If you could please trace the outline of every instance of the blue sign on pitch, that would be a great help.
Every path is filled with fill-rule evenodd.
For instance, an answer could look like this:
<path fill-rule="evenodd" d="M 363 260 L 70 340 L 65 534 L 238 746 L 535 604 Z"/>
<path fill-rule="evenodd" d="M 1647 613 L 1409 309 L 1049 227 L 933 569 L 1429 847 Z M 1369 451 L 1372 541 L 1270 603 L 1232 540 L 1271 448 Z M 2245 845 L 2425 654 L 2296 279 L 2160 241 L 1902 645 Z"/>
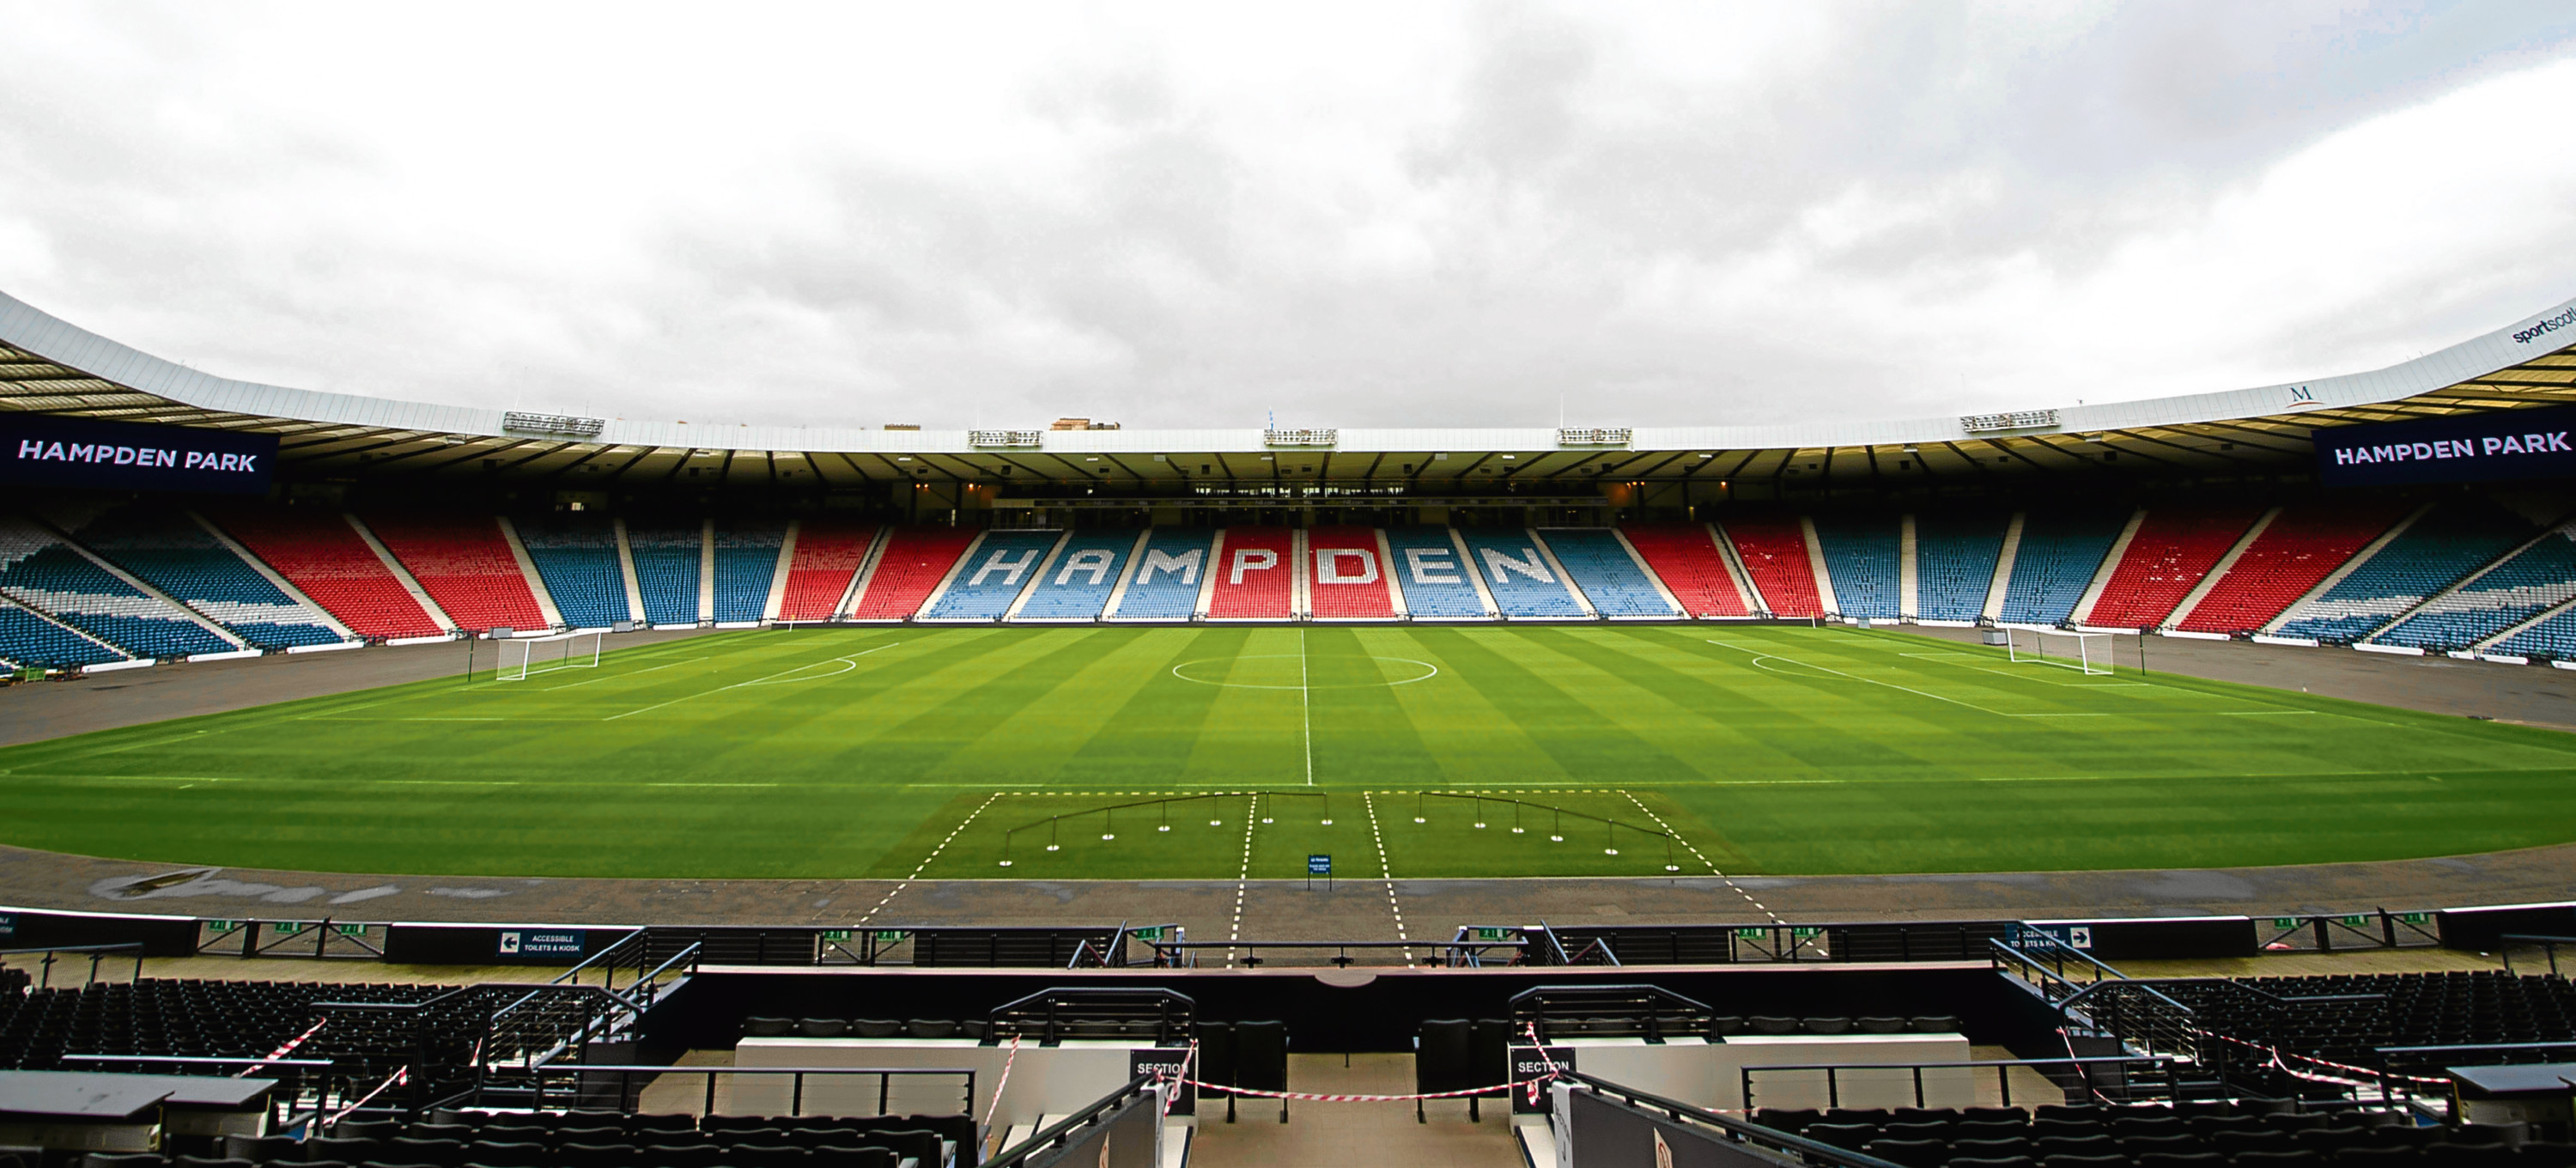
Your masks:
<path fill-rule="evenodd" d="M 1332 860 L 1330 854 L 1310 854 L 1307 859 L 1309 875 L 1330 875 L 1332 870 Z"/>

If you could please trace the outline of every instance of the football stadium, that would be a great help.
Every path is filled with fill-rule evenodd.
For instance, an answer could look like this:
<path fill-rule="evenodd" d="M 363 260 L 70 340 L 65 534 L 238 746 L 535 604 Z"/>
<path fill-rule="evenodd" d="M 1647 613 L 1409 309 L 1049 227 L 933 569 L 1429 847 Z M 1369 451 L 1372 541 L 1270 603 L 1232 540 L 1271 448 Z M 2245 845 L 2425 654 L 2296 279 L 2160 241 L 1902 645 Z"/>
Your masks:
<path fill-rule="evenodd" d="M 2545 147 L 2576 91 L 2576 10 L 2526 0 L 2135 4 L 746 5 L 0 4 L 0 1000 L 0 1168 L 2576 1168 L 2576 281 L 2576 154 Z"/>
<path fill-rule="evenodd" d="M 1468 1163 L 1795 1162 L 1850 1168 L 2183 1168 L 2335 1162 L 2576 1162 L 2569 1115 L 2576 832 L 2576 463 L 2571 301 L 2393 368 L 2186 398 L 1785 429 L 1283 430 L 729 428 L 450 407 L 229 381 L 173 364 L 0 297 L 0 420 L 12 483 L 0 585 L 0 842 L 9 956 L 0 1129 L 42 1164 L 717 1165 L 1290 1162 L 1335 1139 L 1396 1140 Z"/>

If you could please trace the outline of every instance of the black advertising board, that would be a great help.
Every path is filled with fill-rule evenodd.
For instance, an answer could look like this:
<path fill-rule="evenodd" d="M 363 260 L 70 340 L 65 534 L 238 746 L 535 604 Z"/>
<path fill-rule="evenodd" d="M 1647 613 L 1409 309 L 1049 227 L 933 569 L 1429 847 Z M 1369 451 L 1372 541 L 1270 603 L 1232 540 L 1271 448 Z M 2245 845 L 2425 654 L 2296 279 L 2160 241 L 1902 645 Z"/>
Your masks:
<path fill-rule="evenodd" d="M 160 491 L 256 494 L 267 491 L 279 444 L 276 435 L 111 422 L 41 414 L 0 414 L 0 482 L 29 485 Z"/>
<path fill-rule="evenodd" d="M 1564 1161 L 1578 1168 L 1768 1168 L 1777 1162 L 1739 1146 L 1715 1129 L 1684 1122 L 1623 1103 L 1583 1088 L 1567 1093 L 1566 1127 L 1557 1134 L 1563 1143 Z"/>
<path fill-rule="evenodd" d="M 2346 486 L 2481 481 L 2576 476 L 2576 407 L 2552 407 L 2342 427 L 2322 427 L 2312 432 L 2321 483 Z"/>

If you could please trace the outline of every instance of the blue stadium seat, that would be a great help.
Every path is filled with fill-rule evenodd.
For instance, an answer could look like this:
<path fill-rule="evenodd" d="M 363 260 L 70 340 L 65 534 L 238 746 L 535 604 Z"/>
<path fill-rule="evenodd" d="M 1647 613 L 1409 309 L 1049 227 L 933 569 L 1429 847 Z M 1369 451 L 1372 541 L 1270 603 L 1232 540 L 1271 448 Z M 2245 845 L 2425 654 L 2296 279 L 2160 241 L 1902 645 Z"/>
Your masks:
<path fill-rule="evenodd" d="M 343 641 L 316 610 L 285 593 L 184 512 L 139 504 L 75 526 L 71 532 L 81 544 L 263 650 Z"/>
<path fill-rule="evenodd" d="M 1490 615 L 1466 569 L 1452 537 L 1452 529 L 1445 526 L 1413 526 L 1386 529 L 1394 571 L 1409 613 L 1416 618 L 1443 619 L 1489 619 Z"/>
<path fill-rule="evenodd" d="M 1153 528 L 1112 618 L 1123 620 L 1187 620 L 1196 614 L 1197 600 L 1206 577 L 1207 559 L 1215 533 L 1207 528 Z"/>
<path fill-rule="evenodd" d="M 1997 567 L 2009 517 L 2000 514 L 1946 513 L 1935 516 L 1918 516 L 1916 527 L 1917 593 L 1918 620 L 1974 621 L 1979 619 Z"/>
<path fill-rule="evenodd" d="M 2499 643 L 2492 651 L 2500 653 L 2537 657 L 2555 660 L 2576 660 L 2576 610 L 2560 613 Z"/>
<path fill-rule="evenodd" d="M 532 561 L 566 624 L 576 628 L 609 628 L 617 621 L 632 620 L 612 524 L 605 516 L 564 515 L 518 520 L 514 522 Z"/>
<path fill-rule="evenodd" d="M 2433 594 L 2531 537 L 2532 525 L 2504 509 L 2483 501 L 2447 502 L 2426 513 L 2354 571 L 2318 597 L 2298 605 L 2279 631 L 2282 635 L 2340 642 L 2359 641 Z"/>
<path fill-rule="evenodd" d="M 163 658 L 233 650 L 236 646 L 220 638 L 169 605 L 126 584 L 49 533 L 23 521 L 0 518 L 0 588 L 11 597 L 137 656 Z"/>
<path fill-rule="evenodd" d="M 124 659 L 123 655 L 47 621 L 33 613 L 0 599 L 0 660 L 15 666 L 40 666 L 50 668 L 68 668 Z"/>
<path fill-rule="evenodd" d="M 1901 524 L 1895 518 L 1818 517 L 1814 521 L 1819 547 L 1833 588 L 1840 616 L 1892 620 L 1900 616 L 1901 582 L 1900 578 Z"/>
<path fill-rule="evenodd" d="M 1606 529 L 1548 529 L 1539 533 L 1566 572 L 1602 617 L 1675 617 L 1679 610 L 1658 590 L 1613 532 Z"/>
<path fill-rule="evenodd" d="M 730 623 L 759 621 L 765 616 L 767 600 L 778 571 L 778 561 L 785 537 L 785 524 L 773 522 L 716 523 L 713 540 L 714 621 Z"/>
<path fill-rule="evenodd" d="M 2464 649 L 2576 596 L 2576 523 L 2560 527 L 2465 586 L 2430 603 L 2417 614 L 2371 638 L 2374 642 L 2439 650 Z"/>
<path fill-rule="evenodd" d="M 990 531 L 971 549 L 946 592 L 919 617 L 924 620 L 997 621 L 1037 575 L 1040 564 L 1063 535 L 1059 530 L 1037 531 Z"/>
<path fill-rule="evenodd" d="M 2056 625 L 2066 623 L 2130 516 L 2127 511 L 2032 512 L 2027 515 L 1999 618 L 2004 623 Z"/>
<path fill-rule="evenodd" d="M 704 540 L 701 524 L 659 526 L 628 522 L 627 536 L 647 621 L 655 625 L 694 625 L 698 622 L 700 571 Z"/>
<path fill-rule="evenodd" d="M 1469 547 L 1474 569 L 1482 576 L 1500 612 L 1509 617 L 1579 617 L 1585 614 L 1565 583 L 1549 567 L 1532 534 L 1523 528 L 1460 529 Z"/>
<path fill-rule="evenodd" d="M 1034 587 L 1016 619 L 1035 621 L 1081 621 L 1100 617 L 1136 543 L 1137 532 L 1131 528 L 1074 532 Z"/>

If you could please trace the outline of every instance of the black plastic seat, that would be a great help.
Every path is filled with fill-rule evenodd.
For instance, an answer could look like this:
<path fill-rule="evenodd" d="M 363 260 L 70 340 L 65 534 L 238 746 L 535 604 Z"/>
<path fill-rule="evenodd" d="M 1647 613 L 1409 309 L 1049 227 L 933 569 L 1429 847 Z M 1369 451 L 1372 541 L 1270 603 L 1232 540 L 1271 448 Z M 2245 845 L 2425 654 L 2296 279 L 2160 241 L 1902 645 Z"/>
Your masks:
<path fill-rule="evenodd" d="M 816 1163 L 834 1168 L 896 1168 L 899 1159 L 891 1149 L 874 1146 L 828 1146 L 812 1149 Z"/>
<path fill-rule="evenodd" d="M 1878 1138 L 1878 1126 L 1871 1124 L 1816 1123 L 1808 1126 L 1802 1134 L 1805 1138 L 1847 1150 L 1858 1151 L 1867 1143 Z"/>
<path fill-rule="evenodd" d="M 1854 1019 L 1854 1028 L 1860 1033 L 1885 1034 L 1902 1033 L 1908 1029 L 1908 1019 L 1901 1017 L 1871 1016 Z"/>
<path fill-rule="evenodd" d="M 906 1029 L 911 1037 L 919 1039 L 944 1039 L 956 1036 L 957 1024 L 952 1020 L 913 1019 L 906 1021 Z"/>
<path fill-rule="evenodd" d="M 1990 1159 L 2029 1157 L 2034 1155 L 2030 1140 L 2016 1136 L 2007 1138 L 1984 1138 L 1953 1140 L 1950 1145 L 1954 1156 L 1965 1156 Z"/>
<path fill-rule="evenodd" d="M 2289 1150 L 2240 1152 L 2231 1161 L 2242 1168 L 2313 1168 L 2326 1164 L 2326 1157 L 2314 1151 L 2296 1148 Z"/>
<path fill-rule="evenodd" d="M 844 1037 L 850 1028 L 846 1019 L 807 1018 L 798 1020 L 796 1027 L 797 1034 L 802 1037 L 826 1039 Z"/>
<path fill-rule="evenodd" d="M 794 1019 L 774 1017 L 747 1017 L 744 1022 L 744 1037 L 778 1037 L 787 1036 L 795 1032 L 797 1023 Z"/>
<path fill-rule="evenodd" d="M 1882 1139 L 1871 1140 L 1860 1151 L 1908 1168 L 1940 1168 L 1949 1159 L 1949 1146 L 1939 1139 Z"/>
<path fill-rule="evenodd" d="M 2039 1136 L 2031 1141 L 2034 1152 L 2044 1161 L 2063 1156 L 2093 1157 L 2116 1156 L 2121 1154 L 2115 1141 L 2109 1135 L 2090 1135 L 2086 1136 Z"/>
<path fill-rule="evenodd" d="M 504 1142 L 482 1141 L 467 1146 L 464 1150 L 464 1162 L 484 1168 L 551 1168 L 552 1156 L 542 1144 L 531 1142 Z"/>
<path fill-rule="evenodd" d="M 221 1147 L 225 1157 L 263 1163 L 275 1160 L 294 1160 L 300 1158 L 302 1151 L 300 1142 L 290 1137 L 278 1136 L 266 1137 L 229 1135 L 222 1138 Z"/>
<path fill-rule="evenodd" d="M 1750 1016 L 1745 1019 L 1747 1032 L 1759 1035 L 1788 1035 L 1798 1032 L 1798 1019 L 1772 1016 Z"/>
<path fill-rule="evenodd" d="M 2194 1153 L 2148 1153 L 2135 1157 L 2133 1161 L 2138 1168 L 2221 1168 L 2228 1163 L 2226 1157 L 2212 1152 Z"/>
<path fill-rule="evenodd" d="M 632 1144 L 594 1144 L 578 1142 L 566 1142 L 558 1147 L 554 1154 L 554 1162 L 562 1168 L 625 1168 L 638 1162 L 638 1149 Z"/>
<path fill-rule="evenodd" d="M 2113 1140 L 2122 1153 L 2133 1157 L 2149 1154 L 2196 1154 L 2208 1150 L 2199 1138 L 2186 1134 L 2169 1135 L 2115 1136 Z"/>
<path fill-rule="evenodd" d="M 1821 1121 L 1822 1110 L 1811 1109 L 1760 1108 L 1753 1111 L 1752 1122 L 1765 1127 L 1794 1134 L 1801 1132 L 1809 1125 Z"/>
<path fill-rule="evenodd" d="M 1914 1140 L 1927 1139 L 1945 1142 L 1953 1138 L 1954 1124 L 1946 1121 L 1899 1120 L 1882 1125 L 1880 1132 L 1881 1138 L 1893 1140 Z"/>
<path fill-rule="evenodd" d="M 1837 1035 L 1849 1033 L 1853 1028 L 1852 1018 L 1844 1017 L 1809 1017 L 1801 1020 L 1801 1028 L 1805 1033 L 1819 1035 Z"/>
<path fill-rule="evenodd" d="M 852 1019 L 849 1025 L 849 1034 L 856 1037 L 883 1038 L 900 1036 L 904 1031 L 904 1025 L 901 1021 L 878 1019 Z"/>
<path fill-rule="evenodd" d="M 155 1153 L 88 1153 L 81 1160 L 82 1168 L 163 1168 L 165 1158 Z"/>
<path fill-rule="evenodd" d="M 1955 1156 L 1946 1163 L 1946 1168 L 2038 1168 L 2037 1161 L 2027 1157 L 1993 1158 Z"/>

